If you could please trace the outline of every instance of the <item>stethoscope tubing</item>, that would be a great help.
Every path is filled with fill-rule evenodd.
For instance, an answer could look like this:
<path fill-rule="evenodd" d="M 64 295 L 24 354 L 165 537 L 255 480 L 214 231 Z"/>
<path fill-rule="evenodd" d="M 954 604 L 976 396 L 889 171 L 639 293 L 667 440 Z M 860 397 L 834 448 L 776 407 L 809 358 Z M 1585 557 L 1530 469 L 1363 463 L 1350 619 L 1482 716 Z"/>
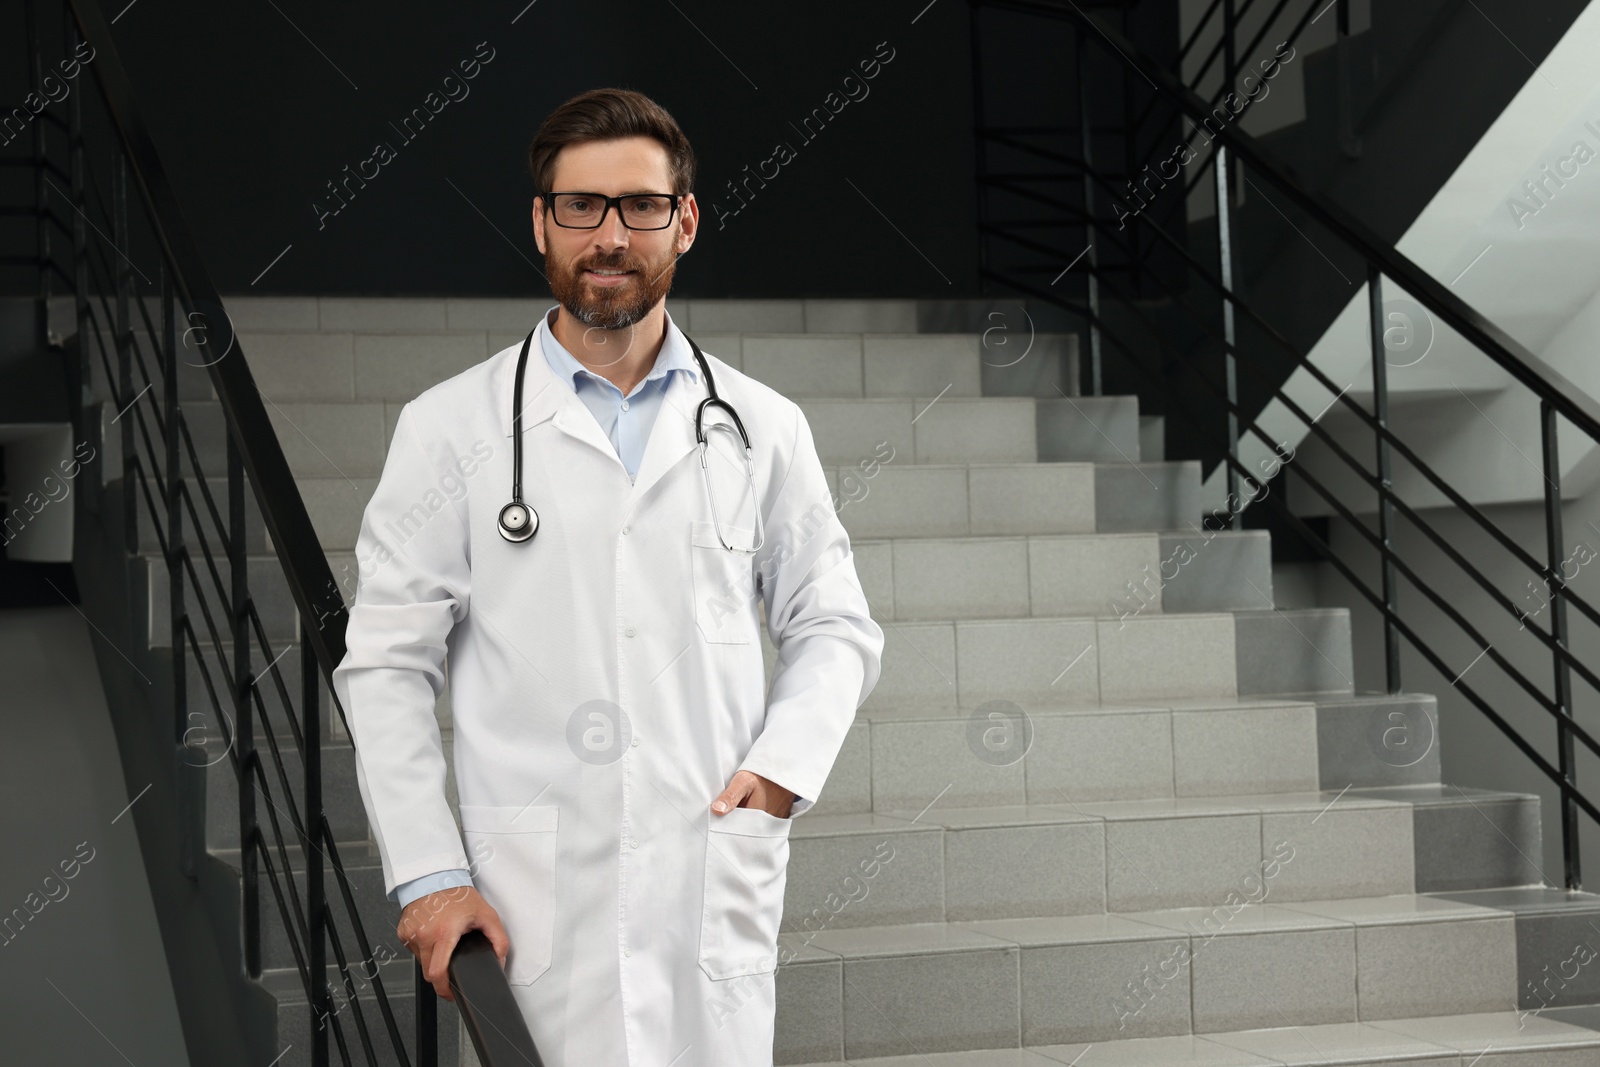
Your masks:
<path fill-rule="evenodd" d="M 513 460 L 512 499 L 500 512 L 499 529 L 504 538 L 514 544 L 531 539 L 537 531 L 539 523 L 537 512 L 523 502 L 521 488 L 522 460 L 522 440 L 521 427 L 523 384 L 528 356 L 536 326 L 525 339 L 518 356 L 513 388 L 512 445 Z M 707 461 L 708 444 L 703 418 L 708 408 L 720 409 L 730 418 L 744 446 L 748 480 L 754 494 L 754 467 L 749 435 L 738 413 L 733 406 L 719 396 L 709 365 L 697 343 L 684 333 L 704 378 L 708 394 L 695 408 L 695 433 L 706 490 L 719 540 L 730 551 L 739 551 L 722 536 L 722 529 L 710 483 Z M 764 532 L 760 518 L 760 506 L 756 502 L 756 545 L 747 552 L 754 552 L 764 545 Z"/>

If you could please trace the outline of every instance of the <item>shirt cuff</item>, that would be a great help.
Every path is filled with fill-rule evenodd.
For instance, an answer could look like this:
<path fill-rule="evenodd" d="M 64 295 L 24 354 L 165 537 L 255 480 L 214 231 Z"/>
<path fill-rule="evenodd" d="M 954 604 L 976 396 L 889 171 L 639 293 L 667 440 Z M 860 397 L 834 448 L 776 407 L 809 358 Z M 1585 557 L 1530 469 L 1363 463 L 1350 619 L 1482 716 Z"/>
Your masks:
<path fill-rule="evenodd" d="M 398 885 L 386 895 L 389 900 L 397 903 L 403 908 L 415 900 L 432 893 L 451 888 L 474 885 L 469 872 L 465 869 L 450 869 L 419 877 Z"/>

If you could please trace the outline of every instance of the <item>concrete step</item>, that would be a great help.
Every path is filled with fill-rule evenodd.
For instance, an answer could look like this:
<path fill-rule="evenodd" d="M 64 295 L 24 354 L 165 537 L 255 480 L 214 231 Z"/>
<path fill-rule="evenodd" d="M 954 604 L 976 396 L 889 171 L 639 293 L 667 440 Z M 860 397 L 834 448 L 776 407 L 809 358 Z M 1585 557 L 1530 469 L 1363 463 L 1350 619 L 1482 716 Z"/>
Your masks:
<path fill-rule="evenodd" d="M 212 693 L 191 655 L 185 665 L 187 744 L 191 747 L 206 745 L 231 734 L 236 715 L 222 667 L 232 668 L 232 642 L 223 641 L 219 649 L 206 640 L 200 644 L 221 709 L 220 715 L 212 701 Z M 285 692 L 281 693 L 265 658 L 254 646 L 251 668 L 259 679 L 260 702 L 273 735 L 288 740 L 295 734 L 289 724 L 291 714 L 298 727 L 301 714 L 301 652 L 298 643 L 276 646 L 276 674 L 281 678 Z M 349 738 L 324 679 L 319 675 L 319 708 L 323 742 Z M 436 704 L 436 715 L 444 728 L 449 726 L 448 689 Z M 190 765 L 203 765 L 216 754 L 199 751 L 185 756 Z M 154 649 L 165 671 L 170 671 L 171 648 Z M 266 731 L 260 724 L 261 710 L 252 704 L 258 737 L 264 737 Z"/>
<path fill-rule="evenodd" d="M 1416 724 L 1419 735 L 1429 730 L 1436 715 L 1432 698 L 1403 695 L 1332 699 L 1315 703 L 1245 699 L 1094 706 L 1032 706 L 1000 701 L 966 711 L 864 708 L 850 729 L 815 811 L 823 815 L 918 808 L 940 794 L 943 803 L 970 806 L 1001 804 L 1055 804 L 1085 800 L 1188 798 L 1312 789 L 1438 788 L 1438 747 L 1419 741 L 1419 754 L 1390 746 L 1396 720 Z M 1527 808 L 1495 810 L 1495 821 L 1519 828 L 1508 838 L 1526 837 Z M 1464 802 L 1451 793 L 1437 817 L 1447 820 Z M 1430 883 L 1428 888 L 1470 888 L 1470 882 Z M 1498 867 L 1487 877 L 1504 878 Z"/>
<path fill-rule="evenodd" d="M 1131 617 L 1146 613 L 1242 610 L 1261 607 L 1271 588 L 1270 538 L 1264 531 L 1224 531 L 1184 534 L 1145 533 L 1038 535 L 1030 537 L 902 538 L 855 541 L 852 546 L 863 588 L 881 618 L 900 620 L 1085 615 Z"/>
<path fill-rule="evenodd" d="M 815 813 L 840 814 L 894 810 L 922 804 L 949 786 L 944 802 L 973 805 L 1206 796 L 1297 789 L 1428 787 L 1439 782 L 1439 752 L 1433 730 L 1438 714 L 1432 696 L 1366 695 L 1304 703 L 1250 699 L 1024 709 L 1004 702 L 967 711 L 863 708 L 847 734 Z M 1497 821 L 1512 825 L 1528 816 L 1525 806 L 1518 815 L 1498 810 Z M 1413 737 L 1407 745 L 1397 740 L 1402 728 Z M 1497 866 L 1487 877 L 1504 878 Z M 1525 827 L 1507 837 L 1527 836 Z"/>
<path fill-rule="evenodd" d="M 891 459 L 827 471 L 840 519 L 853 538 L 863 539 L 1188 531 L 1188 537 L 1163 537 L 1154 573 L 1139 568 L 1125 576 L 1143 591 L 1123 596 L 1124 612 L 1148 602 L 1163 572 L 1176 576 L 1160 589 L 1178 611 L 1210 603 L 1244 606 L 1259 592 L 1262 605 L 1270 604 L 1270 588 L 1253 561 L 1262 548 L 1248 537 L 1199 526 L 1191 502 L 1200 482 L 1197 463 L 1043 463 L 898 465 Z M 352 551 L 361 517 L 377 479 L 301 478 L 297 480 L 347 603 L 353 597 L 357 568 Z M 251 502 L 247 504 L 250 581 L 257 608 L 273 639 L 294 637 L 294 605 Z M 157 552 L 153 528 L 141 509 L 146 556 L 145 581 L 152 646 L 170 645 L 168 574 Z M 1234 568 L 1256 584 L 1249 593 L 1219 584 Z M 208 599 L 217 591 L 194 538 L 190 538 Z M 202 506 L 198 505 L 214 552 L 222 550 Z M 212 482 L 219 509 L 227 507 L 222 482 Z M 229 580 L 225 558 L 215 563 L 224 584 Z M 1135 482 L 1146 490 L 1131 497 L 1125 490 Z M 1075 596 L 1068 584 L 1049 595 Z"/>
<path fill-rule="evenodd" d="M 908 1034 L 923 1052 L 1082 1043 L 1235 1031 L 1247 1027 L 1304 1027 L 1444 1015 L 1514 1011 L 1517 1004 L 1516 918 L 1511 912 L 1411 893 L 1276 904 L 1248 904 L 1244 882 L 1266 876 L 1254 862 L 1241 867 L 1225 895 L 1202 907 L 1154 909 L 1128 914 L 831 928 L 786 940 L 805 944 L 806 957 L 795 957 L 779 975 L 780 1032 L 834 1048 L 837 1059 L 904 1053 Z M 822 993 L 831 978 L 834 995 Z"/>
<path fill-rule="evenodd" d="M 861 440 L 838 443 L 825 468 L 834 508 L 854 538 L 1185 531 L 1211 541 L 1212 525 L 1202 526 L 1199 505 L 1199 464 L 1191 462 L 1054 461 L 980 462 L 918 462 L 915 441 L 893 444 L 891 432 L 858 434 Z M 325 549 L 353 549 L 362 514 L 378 483 L 378 473 L 337 473 L 317 454 L 327 473 L 301 473 L 295 479 Z M 253 494 L 246 493 L 246 546 L 251 554 L 271 551 Z M 220 553 L 222 542 L 202 497 L 195 489 L 195 506 L 207 544 Z M 151 553 L 159 549 L 154 524 L 144 508 L 139 509 L 140 546 Z M 227 510 L 226 479 L 220 475 L 206 480 L 224 525 Z M 909 428 L 915 414 L 909 402 L 892 401 Z M 185 538 L 199 557 L 199 540 L 186 520 Z M 1031 401 L 985 400 L 977 403 L 1031 406 Z M 393 412 L 369 409 L 366 418 L 387 419 Z M 220 448 L 222 427 L 217 420 L 212 445 Z M 213 404 L 202 419 L 217 415 Z M 376 440 L 376 421 L 369 435 Z"/>
<path fill-rule="evenodd" d="M 1137 396 L 1080 397 L 1060 397 L 1038 400 L 1037 422 L 1038 458 L 1043 461 L 1133 462 L 1152 457 L 1143 454 L 1143 424 L 1139 413 Z M 1152 456 L 1159 458 L 1159 450 Z"/>
<path fill-rule="evenodd" d="M 966 398 L 928 395 L 919 398 L 875 399 L 798 398 L 824 465 L 840 464 L 849 467 L 873 456 L 894 464 L 1032 462 L 1038 459 L 1037 401 L 1025 398 Z"/>
<path fill-rule="evenodd" d="M 918 810 L 840 815 L 808 813 L 793 825 L 782 930 L 798 933 L 890 924 L 1086 915 L 1205 905 L 1226 896 L 1242 872 L 1269 858 L 1280 841 L 1291 858 L 1250 898 L 1257 903 L 1381 896 L 1459 880 L 1460 865 L 1445 853 L 1452 848 L 1481 862 L 1473 876 L 1488 882 L 1478 893 L 1500 893 L 1539 878 L 1522 863 L 1507 861 L 1512 850 L 1538 850 L 1537 797 L 1474 790 L 1448 802 L 1423 794 L 1417 804 L 1364 790 L 1274 792 L 1156 800 L 1073 800 L 1065 790 L 1054 790 L 1055 802 L 964 807 L 954 789 Z M 402 953 L 390 930 L 399 908 L 386 899 L 376 847 L 359 839 L 339 845 L 339 856 L 371 942 Z M 286 931 L 276 922 L 263 924 L 263 966 L 291 966 L 295 959 Z M 871 888 L 845 905 L 838 900 L 840 874 L 877 855 Z M 1459 818 L 1461 814 L 1517 806 L 1533 817 L 1521 824 Z M 298 892 L 305 893 L 303 853 L 290 846 L 289 863 Z M 237 871 L 237 848 L 218 848 L 212 854 Z M 334 905 L 336 921 L 349 922 L 342 897 Z M 1458 818 L 1440 818 L 1447 806 Z M 339 890 L 329 882 L 330 901 Z"/>
<path fill-rule="evenodd" d="M 1030 463 L 1040 459 L 1133 463 L 1139 459 L 1137 407 L 1127 398 L 1044 401 L 1026 397 L 955 397 L 930 393 L 913 398 L 799 398 L 825 465 L 854 465 L 873 456 L 900 465 L 943 463 Z M 293 474 L 298 478 L 374 479 L 381 473 L 395 422 L 404 400 L 271 400 L 266 408 Z M 186 402 L 184 412 L 200 456 L 214 458 L 219 467 L 207 476 L 226 476 L 221 464 L 227 436 L 219 401 Z M 1040 423 L 1046 431 L 1044 454 L 1040 449 Z"/>
<path fill-rule="evenodd" d="M 1033 323 L 1022 304 L 1014 300 L 801 299 L 797 300 L 670 299 L 666 308 L 682 329 L 696 334 L 771 333 L 837 333 L 988 332 L 993 351 L 1036 334 Z M 390 298 L 290 296 L 264 297 L 238 293 L 224 298 L 233 327 L 241 333 L 370 331 L 395 333 L 482 330 L 524 335 L 555 302 L 549 298 L 410 297 Z"/>
<path fill-rule="evenodd" d="M 1421 787 L 1411 799 L 1370 790 L 1304 790 L 1136 800 L 1073 800 L 1066 789 L 1041 789 L 1029 795 L 1050 801 L 966 806 L 970 790 L 940 790 L 938 802 L 886 813 L 808 814 L 794 824 L 785 929 L 804 933 L 825 917 L 830 928 L 907 922 L 1071 915 L 1207 904 L 1227 893 L 1235 868 L 1248 868 L 1282 839 L 1298 847 L 1298 865 L 1287 864 L 1271 886 L 1273 902 L 1418 892 L 1431 885 L 1456 893 L 1478 878 L 1496 883 L 1475 891 L 1486 892 L 1539 883 L 1540 873 L 1519 853 L 1538 848 L 1537 799 L 1529 795 L 1472 790 L 1445 799 Z M 868 856 L 885 839 L 906 862 L 847 910 L 817 915 L 840 870 L 855 867 L 850 857 Z M 1495 813 L 1486 819 L 1473 806 Z"/>
<path fill-rule="evenodd" d="M 974 707 L 993 700 L 1013 701 L 1031 707 L 1286 695 L 1347 694 L 1353 692 L 1348 613 L 1346 609 L 1296 609 L 1264 612 L 1146 613 L 1135 616 L 1071 616 L 908 621 L 882 620 L 886 636 L 881 675 L 865 706 L 874 709 L 906 708 L 922 712 Z M 777 654 L 763 634 L 769 669 Z"/>
<path fill-rule="evenodd" d="M 1600 1000 L 1600 984 L 1592 978 L 1539 998 L 1535 983 L 1600 916 L 1600 897 L 1529 885 L 1435 894 L 1381 891 L 1404 879 L 1405 858 L 1371 846 L 1405 841 L 1407 804 L 1376 790 L 1221 799 L 1168 811 L 1114 802 L 964 810 L 937 805 L 897 816 L 803 817 L 793 831 L 779 987 L 777 1063 L 850 1061 L 904 1050 L 894 1042 L 911 1033 L 922 1052 L 1066 1045 L 1182 1053 L 1182 1043 L 1121 1045 L 1136 1039 L 1195 1034 L 1227 1047 L 1271 1053 L 1284 1025 L 1312 1032 L 1361 1023 L 1425 1038 L 1426 1016 L 1499 1012 L 1549 1048 L 1575 1039 L 1554 1019 Z M 364 957 L 345 924 L 346 951 L 363 977 L 352 983 L 372 1028 L 380 1030 L 366 959 L 376 961 L 402 1033 L 410 1036 L 411 964 L 391 934 L 394 908 L 381 898 L 381 872 L 371 848 L 347 843 L 339 849 L 370 940 Z M 266 925 L 263 988 L 278 999 L 280 1044 L 304 1047 L 310 1012 L 294 969 L 286 939 Z M 441 1062 L 454 1063 L 455 1013 L 440 1005 Z M 330 966 L 342 1026 L 354 1022 L 347 986 Z M 866 856 L 878 856 L 870 881 L 836 882 Z M 1460 806 L 1469 811 L 1492 803 L 1493 795 L 1473 790 Z M 1480 820 L 1479 841 L 1491 849 L 1500 829 Z M 1169 904 L 1153 889 L 1174 877 L 1171 899 L 1201 902 Z M 1269 1027 L 1242 1044 L 1239 1029 Z M 298 851 L 291 849 L 291 869 L 304 870 Z M 1517 846 L 1537 855 L 1537 840 Z M 236 866 L 236 851 L 217 854 Z"/>
<path fill-rule="evenodd" d="M 1015 355 L 994 350 L 989 337 L 967 333 L 694 333 L 690 334 L 702 349 L 789 396 L 860 397 L 1005 395 L 1055 397 L 1075 392 L 1075 339 L 1069 335 L 1039 335 L 1025 352 L 1019 342 Z M 238 338 L 262 394 L 274 401 L 410 400 L 428 387 L 522 342 L 527 333 L 486 329 L 452 329 L 429 332 L 374 330 L 249 332 Z"/>
<path fill-rule="evenodd" d="M 906 464 L 896 459 L 862 467 L 858 464 L 842 466 L 831 475 L 840 519 L 853 539 L 944 536 L 1193 531 L 1202 527 L 1199 506 L 1199 466 L 1198 462 L 1110 463 L 1039 462 Z"/>
<path fill-rule="evenodd" d="M 401 908 L 388 900 L 384 892 L 381 862 L 375 845 L 363 840 L 340 842 L 337 851 L 371 951 L 364 956 L 355 946 L 352 923 L 329 858 L 324 861 L 325 893 L 349 955 L 383 964 L 411 958 L 395 934 Z M 292 942 L 277 914 L 277 907 L 262 873 L 262 889 L 264 916 L 262 927 L 262 959 L 264 971 L 296 966 L 295 946 Z M 285 847 L 296 890 L 303 905 L 306 889 L 304 851 L 295 844 Z M 211 854 L 238 873 L 241 855 L 236 848 L 211 850 Z M 282 871 L 276 850 L 272 859 L 281 881 Z M 305 999 L 297 980 L 291 992 Z"/>
<path fill-rule="evenodd" d="M 337 1034 L 349 1051 L 348 1062 L 393 1067 L 416 1062 L 414 965 L 409 953 L 377 966 L 363 960 L 354 946 L 348 946 L 352 974 L 348 978 L 334 965 L 328 966 L 327 979 L 333 989 L 334 1008 L 328 1020 L 330 1062 L 343 1063 Z M 315 1020 L 298 970 L 291 968 L 265 969 L 258 983 L 263 993 L 276 1002 L 278 1047 L 285 1051 L 270 1067 L 311 1067 L 310 1041 Z M 438 1067 L 455 1067 L 463 1062 L 457 1053 L 461 1034 L 459 1011 L 454 1004 L 435 998 Z M 403 1061 L 394 1053 L 394 1045 L 378 1003 L 377 986 L 380 982 L 408 1057 Z M 360 1030 L 363 1023 L 372 1041 L 374 1058 L 369 1062 L 361 1044 Z M 384 953 L 379 960 L 392 959 Z"/>
<path fill-rule="evenodd" d="M 906 456 L 880 437 L 852 460 L 825 468 L 835 510 L 853 539 L 1095 533 L 1189 532 L 1191 550 L 1201 557 L 1200 542 L 1219 545 L 1210 526 L 1202 526 L 1198 506 L 1199 466 L 1193 463 L 905 463 Z M 376 487 L 377 477 L 299 477 L 297 481 L 322 545 L 332 554 L 354 548 L 363 512 Z M 1169 573 L 1184 570 L 1189 554 L 1164 541 L 1163 560 Z M 266 551 L 267 540 L 250 504 L 250 552 Z M 155 549 L 153 533 L 144 534 L 144 547 Z M 340 585 L 347 587 L 347 576 L 341 572 Z"/>
<path fill-rule="evenodd" d="M 1139 419 L 1135 397 L 1113 397 L 1045 400 L 1022 397 L 963 397 L 930 393 L 919 397 L 862 399 L 800 396 L 795 399 L 807 417 L 822 463 L 852 465 L 863 459 L 893 454 L 886 462 L 910 464 L 1058 461 L 1134 463 L 1140 459 Z"/>
<path fill-rule="evenodd" d="M 264 794 L 257 780 L 251 779 L 258 825 L 262 826 L 269 842 L 280 839 L 270 829 L 275 819 L 286 842 L 297 839 L 292 814 L 303 814 L 303 763 L 294 745 L 286 739 L 278 739 L 278 757 L 274 757 L 264 739 L 256 744 L 269 793 Z M 241 841 L 239 819 L 239 785 L 235 763 L 227 743 L 220 738 L 208 739 L 201 756 L 198 752 L 190 763 L 204 769 L 206 785 L 206 847 L 216 850 L 238 849 Z M 368 824 L 355 773 L 355 754 L 349 742 L 329 742 L 322 746 L 324 810 L 336 841 L 365 841 L 368 836 Z M 286 790 L 279 776 L 279 760 L 290 787 Z"/>
<path fill-rule="evenodd" d="M 942 395 L 947 397 L 1014 396 L 1053 398 L 1076 393 L 1076 338 L 1069 335 L 1042 335 L 1001 345 L 992 336 L 967 333 L 821 333 L 694 334 L 701 347 L 789 397 L 905 397 Z"/>
<path fill-rule="evenodd" d="M 1147 460 L 1158 460 L 1165 459 L 1165 416 L 1153 415 L 1140 415 L 1140 435 L 1141 457 Z"/>
<path fill-rule="evenodd" d="M 1278 1067 L 1289 1064 L 1320 1064 L 1440 1067 L 1496 1063 L 1567 1067 L 1593 1064 L 1600 1035 L 1600 1008 L 1588 1006 L 1548 1010 L 1538 1016 L 1509 1011 L 1403 1018 L 1292 1027 L 1281 1026 L 1168 1037 L 1139 1037 L 963 1052 L 922 1052 L 882 1057 L 814 1060 L 804 1067 L 1059 1067 L 1062 1063 L 1084 1067 Z M 778 1065 L 799 1061 L 779 1056 Z M 870 1010 L 864 1002 L 856 1010 Z"/>

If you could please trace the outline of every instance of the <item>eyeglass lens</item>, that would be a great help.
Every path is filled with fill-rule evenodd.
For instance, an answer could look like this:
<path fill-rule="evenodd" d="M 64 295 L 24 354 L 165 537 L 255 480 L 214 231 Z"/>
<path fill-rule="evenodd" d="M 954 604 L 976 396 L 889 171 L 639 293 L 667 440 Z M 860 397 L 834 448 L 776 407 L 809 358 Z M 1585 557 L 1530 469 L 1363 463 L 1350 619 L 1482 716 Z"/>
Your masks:
<path fill-rule="evenodd" d="M 662 229 L 669 225 L 674 210 L 674 199 L 668 195 L 640 195 L 619 197 L 621 214 L 625 225 L 631 229 L 642 230 Z M 607 199 L 597 195 L 578 193 L 563 193 L 554 195 L 554 216 L 558 225 L 574 228 L 593 228 L 600 225 L 609 205 Z"/>

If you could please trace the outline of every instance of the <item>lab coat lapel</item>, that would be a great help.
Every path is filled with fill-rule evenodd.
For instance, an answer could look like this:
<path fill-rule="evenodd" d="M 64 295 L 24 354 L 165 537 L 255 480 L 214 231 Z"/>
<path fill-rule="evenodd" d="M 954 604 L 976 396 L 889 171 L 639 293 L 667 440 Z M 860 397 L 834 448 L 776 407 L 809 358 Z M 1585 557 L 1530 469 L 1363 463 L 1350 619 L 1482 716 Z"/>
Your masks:
<path fill-rule="evenodd" d="M 697 449 L 694 427 L 694 412 L 702 396 L 686 373 L 673 373 L 643 453 L 629 500 L 630 507 L 639 500 L 687 455 Z"/>
<path fill-rule="evenodd" d="M 528 430 L 547 420 L 558 430 L 601 451 L 616 460 L 616 450 L 600 427 L 598 422 L 568 383 L 563 383 L 551 369 L 543 354 L 541 333 L 548 328 L 542 320 L 530 345 L 523 386 L 523 409 L 521 422 L 525 449 Z M 506 438 L 510 438 L 512 425 L 511 410 L 519 345 L 507 352 L 502 365 L 498 390 L 501 428 Z"/>

